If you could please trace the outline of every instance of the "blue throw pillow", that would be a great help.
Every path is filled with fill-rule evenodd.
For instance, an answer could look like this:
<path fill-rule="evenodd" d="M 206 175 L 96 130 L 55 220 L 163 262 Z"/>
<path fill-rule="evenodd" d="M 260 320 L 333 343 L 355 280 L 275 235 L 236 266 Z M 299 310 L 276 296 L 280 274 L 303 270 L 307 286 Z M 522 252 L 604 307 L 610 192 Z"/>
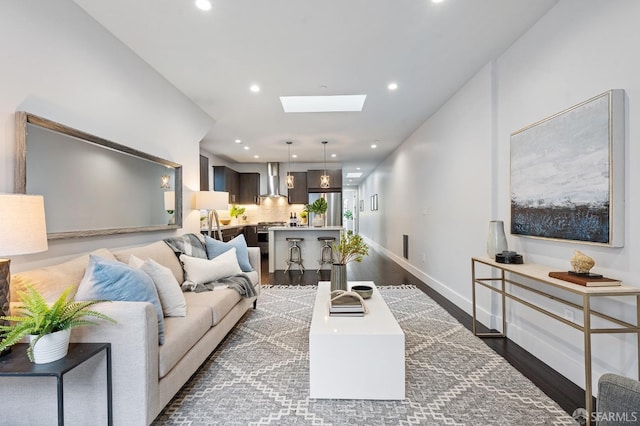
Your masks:
<path fill-rule="evenodd" d="M 160 346 L 164 343 L 164 316 L 157 292 L 153 280 L 144 272 L 117 261 L 106 259 L 95 255 L 91 255 L 83 278 L 79 285 L 75 300 L 101 300 L 124 301 L 143 301 L 152 303 L 157 311 L 158 321 L 158 337 Z"/>
<path fill-rule="evenodd" d="M 212 259 L 229 250 L 235 246 L 237 259 L 242 272 L 251 272 L 253 269 L 250 263 L 248 253 L 248 248 L 243 234 L 240 234 L 228 242 L 224 242 L 217 240 L 205 235 L 205 242 L 208 259 Z"/>

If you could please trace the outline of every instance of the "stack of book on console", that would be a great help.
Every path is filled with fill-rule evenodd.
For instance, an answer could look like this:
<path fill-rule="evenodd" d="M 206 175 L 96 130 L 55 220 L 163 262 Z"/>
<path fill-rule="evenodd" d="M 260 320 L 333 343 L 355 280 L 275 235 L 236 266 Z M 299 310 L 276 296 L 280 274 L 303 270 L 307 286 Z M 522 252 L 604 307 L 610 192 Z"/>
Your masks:
<path fill-rule="evenodd" d="M 366 309 L 363 299 L 357 293 L 349 291 L 350 292 L 340 291 L 335 291 L 331 293 L 329 309 L 330 316 L 350 317 L 353 316 L 364 316 Z"/>
<path fill-rule="evenodd" d="M 614 279 L 604 277 L 601 275 L 589 273 L 581 274 L 583 273 L 576 273 L 572 271 L 566 272 L 548 272 L 550 277 L 562 280 L 576 284 L 589 287 L 621 286 L 621 281 Z"/>

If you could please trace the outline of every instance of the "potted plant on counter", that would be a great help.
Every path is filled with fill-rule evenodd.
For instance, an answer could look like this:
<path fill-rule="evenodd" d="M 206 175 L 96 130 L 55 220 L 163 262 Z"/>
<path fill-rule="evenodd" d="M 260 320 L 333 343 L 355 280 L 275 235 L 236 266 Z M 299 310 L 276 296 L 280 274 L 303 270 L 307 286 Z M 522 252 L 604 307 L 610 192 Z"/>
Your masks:
<path fill-rule="evenodd" d="M 323 198 L 319 198 L 311 204 L 307 204 L 305 209 L 310 213 L 315 213 L 313 218 L 312 223 L 314 227 L 320 227 L 324 225 L 324 215 L 328 207 L 327 200 Z"/>
<path fill-rule="evenodd" d="M 85 318 L 92 317 L 116 323 L 116 321 L 104 314 L 86 308 L 104 301 L 74 301 L 69 297 L 72 287 L 67 288 L 53 304 L 49 306 L 43 296 L 32 286 L 26 285 L 26 291 L 18 291 L 19 298 L 21 305 L 16 308 L 24 313 L 20 316 L 2 316 L 0 319 L 10 321 L 11 325 L 0 325 L 0 335 L 3 339 L 0 343 L 0 350 L 13 346 L 25 337 L 29 335 L 30 341 L 27 353 L 29 360 L 39 364 L 51 362 L 63 358 L 67 353 L 71 329 L 87 325 L 94 325 L 98 324 Z"/>
<path fill-rule="evenodd" d="M 346 265 L 351 261 L 361 262 L 364 257 L 368 255 L 368 247 L 364 240 L 359 234 L 355 234 L 351 229 L 346 232 L 341 232 L 340 240 L 332 246 L 336 262 L 332 264 L 331 277 L 331 291 L 338 290 L 347 290 L 347 280 Z"/>
<path fill-rule="evenodd" d="M 238 221 L 238 217 L 244 214 L 246 209 L 245 208 L 238 205 L 232 205 L 229 212 L 230 216 L 234 217 L 236 220 L 236 224 Z"/>

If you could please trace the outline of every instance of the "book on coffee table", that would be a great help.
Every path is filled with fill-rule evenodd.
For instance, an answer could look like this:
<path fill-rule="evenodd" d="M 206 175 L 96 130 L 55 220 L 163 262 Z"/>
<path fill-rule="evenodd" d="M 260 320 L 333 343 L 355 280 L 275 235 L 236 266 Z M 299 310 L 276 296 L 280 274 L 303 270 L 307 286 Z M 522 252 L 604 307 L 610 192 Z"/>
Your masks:
<path fill-rule="evenodd" d="M 550 277 L 562 280 L 576 284 L 584 286 L 593 287 L 616 286 L 621 285 L 621 281 L 600 276 L 601 277 L 594 277 L 586 275 L 582 275 L 568 272 L 548 272 Z"/>
<path fill-rule="evenodd" d="M 337 314 L 360 314 L 364 315 L 365 309 L 361 298 L 356 294 L 344 293 L 334 297 L 330 300 L 329 309 L 330 315 Z"/>

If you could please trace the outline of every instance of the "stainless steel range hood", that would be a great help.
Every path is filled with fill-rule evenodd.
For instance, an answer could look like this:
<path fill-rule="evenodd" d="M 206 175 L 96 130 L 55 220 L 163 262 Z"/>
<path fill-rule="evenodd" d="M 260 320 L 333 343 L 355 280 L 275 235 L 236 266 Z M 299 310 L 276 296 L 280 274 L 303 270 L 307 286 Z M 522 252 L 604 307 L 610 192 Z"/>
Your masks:
<path fill-rule="evenodd" d="M 267 193 L 260 196 L 263 197 L 269 197 L 273 198 L 278 197 L 284 197 L 284 195 L 281 195 L 279 191 L 279 163 L 275 162 L 267 163 Z"/>

